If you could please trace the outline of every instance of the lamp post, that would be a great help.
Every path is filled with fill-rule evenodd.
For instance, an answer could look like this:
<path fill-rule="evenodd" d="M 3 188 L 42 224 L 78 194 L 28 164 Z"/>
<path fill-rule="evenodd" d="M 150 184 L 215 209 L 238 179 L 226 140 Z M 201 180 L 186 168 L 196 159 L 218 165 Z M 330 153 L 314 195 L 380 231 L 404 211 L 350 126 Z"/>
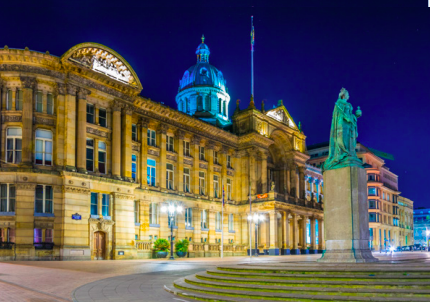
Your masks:
<path fill-rule="evenodd" d="M 181 205 L 174 202 L 170 202 L 166 205 L 163 205 L 161 209 L 162 213 L 168 213 L 168 219 L 171 231 L 170 242 L 170 260 L 174 260 L 173 253 L 173 230 L 176 214 L 182 212 L 182 207 Z"/>
<path fill-rule="evenodd" d="M 253 220 L 254 221 L 255 227 L 255 256 L 258 256 L 257 250 L 258 246 L 257 234 L 258 228 L 258 224 L 263 221 L 264 221 L 264 216 L 260 214 L 256 213 L 252 214 L 254 215 L 249 215 L 248 218 L 251 224 Z M 250 255 L 252 255 L 252 250 L 250 250 Z"/>

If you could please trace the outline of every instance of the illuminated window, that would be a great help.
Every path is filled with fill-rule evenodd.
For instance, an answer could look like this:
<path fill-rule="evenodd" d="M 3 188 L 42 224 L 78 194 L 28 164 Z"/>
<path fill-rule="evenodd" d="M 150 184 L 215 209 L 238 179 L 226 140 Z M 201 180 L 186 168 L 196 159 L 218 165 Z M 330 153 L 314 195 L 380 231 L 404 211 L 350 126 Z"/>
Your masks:
<path fill-rule="evenodd" d="M 94 216 L 98 216 L 98 193 L 92 192 L 91 193 L 91 207 L 90 205 L 91 211 L 91 215 Z"/>
<path fill-rule="evenodd" d="M 100 173 L 105 174 L 106 174 L 106 146 L 105 142 L 99 141 L 98 144 L 98 169 Z"/>
<path fill-rule="evenodd" d="M 202 111 L 203 109 L 203 100 L 202 96 L 198 96 L 197 99 L 197 111 Z"/>
<path fill-rule="evenodd" d="M 134 221 L 135 223 L 139 223 L 139 202 L 140 201 L 136 200 L 134 202 Z"/>
<path fill-rule="evenodd" d="M 374 187 L 368 187 L 368 195 L 371 196 L 378 196 L 378 188 Z"/>
<path fill-rule="evenodd" d="M 8 128 L 6 131 L 6 162 L 9 163 L 14 163 L 16 164 L 21 162 L 22 154 L 22 129 L 20 128 Z"/>
<path fill-rule="evenodd" d="M 156 184 L 155 180 L 156 178 L 156 161 L 148 158 L 147 161 L 147 184 L 151 186 L 155 186 Z"/>
<path fill-rule="evenodd" d="M 183 186 L 184 192 L 190 193 L 190 169 L 188 168 L 184 168 L 183 179 Z"/>
<path fill-rule="evenodd" d="M 150 203 L 149 214 L 149 223 L 152 224 L 158 224 L 158 204 L 156 203 Z"/>
<path fill-rule="evenodd" d="M 201 229 L 208 229 L 208 224 L 207 220 L 208 220 L 207 210 L 202 210 L 201 213 Z"/>
<path fill-rule="evenodd" d="M 185 227 L 192 227 L 192 208 L 186 208 L 185 211 Z"/>
<path fill-rule="evenodd" d="M 110 204 L 109 195 L 107 194 L 102 194 L 102 216 L 105 218 L 110 216 Z"/>
<path fill-rule="evenodd" d="M 132 171 L 132 178 L 135 182 L 137 179 L 137 156 L 134 154 L 132 154 L 132 165 L 131 169 L 132 167 L 131 173 Z"/>
<path fill-rule="evenodd" d="M 53 150 L 52 143 L 53 145 L 52 139 L 53 135 L 51 131 L 39 129 L 37 129 L 36 132 L 35 158 L 35 163 L 39 165 L 44 165 L 51 166 L 52 164 L 52 154 Z"/>

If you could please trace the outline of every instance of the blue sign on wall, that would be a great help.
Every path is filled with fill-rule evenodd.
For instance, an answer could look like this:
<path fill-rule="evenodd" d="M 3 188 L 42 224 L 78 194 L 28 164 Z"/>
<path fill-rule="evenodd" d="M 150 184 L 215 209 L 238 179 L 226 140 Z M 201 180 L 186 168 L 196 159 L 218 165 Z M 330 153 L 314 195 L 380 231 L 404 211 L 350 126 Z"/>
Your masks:
<path fill-rule="evenodd" d="M 81 215 L 77 213 L 73 214 L 72 215 L 72 219 L 77 220 L 81 220 Z"/>

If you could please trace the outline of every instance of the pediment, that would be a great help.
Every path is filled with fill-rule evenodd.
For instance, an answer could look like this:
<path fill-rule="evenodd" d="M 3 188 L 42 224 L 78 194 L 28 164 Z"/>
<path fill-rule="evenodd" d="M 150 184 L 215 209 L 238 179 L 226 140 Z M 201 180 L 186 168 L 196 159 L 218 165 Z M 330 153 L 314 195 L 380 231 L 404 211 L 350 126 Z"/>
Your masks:
<path fill-rule="evenodd" d="M 297 129 L 297 127 L 294 121 L 284 105 L 281 105 L 277 107 L 267 111 L 265 114 L 270 117 L 280 122 L 285 124 L 291 128 L 296 129 Z"/>

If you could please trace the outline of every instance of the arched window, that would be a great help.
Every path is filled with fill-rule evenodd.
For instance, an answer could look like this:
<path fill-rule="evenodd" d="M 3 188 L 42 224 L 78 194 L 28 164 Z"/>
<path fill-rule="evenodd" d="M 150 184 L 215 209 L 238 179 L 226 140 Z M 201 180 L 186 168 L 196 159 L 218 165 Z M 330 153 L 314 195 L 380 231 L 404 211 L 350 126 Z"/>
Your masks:
<path fill-rule="evenodd" d="M 208 94 L 205 98 L 205 110 L 209 111 L 211 110 L 211 106 L 210 97 Z"/>
<path fill-rule="evenodd" d="M 35 163 L 40 165 L 44 165 L 51 166 L 52 164 L 52 139 L 53 135 L 51 131 L 47 130 L 38 129 L 37 131 L 36 129 L 36 138 L 35 159 Z"/>
<path fill-rule="evenodd" d="M 6 162 L 9 163 L 19 163 L 21 162 L 22 154 L 22 129 L 20 128 L 8 128 L 6 132 Z"/>
<path fill-rule="evenodd" d="M 203 109 L 203 100 L 202 96 L 198 96 L 197 99 L 197 111 L 202 111 Z"/>

